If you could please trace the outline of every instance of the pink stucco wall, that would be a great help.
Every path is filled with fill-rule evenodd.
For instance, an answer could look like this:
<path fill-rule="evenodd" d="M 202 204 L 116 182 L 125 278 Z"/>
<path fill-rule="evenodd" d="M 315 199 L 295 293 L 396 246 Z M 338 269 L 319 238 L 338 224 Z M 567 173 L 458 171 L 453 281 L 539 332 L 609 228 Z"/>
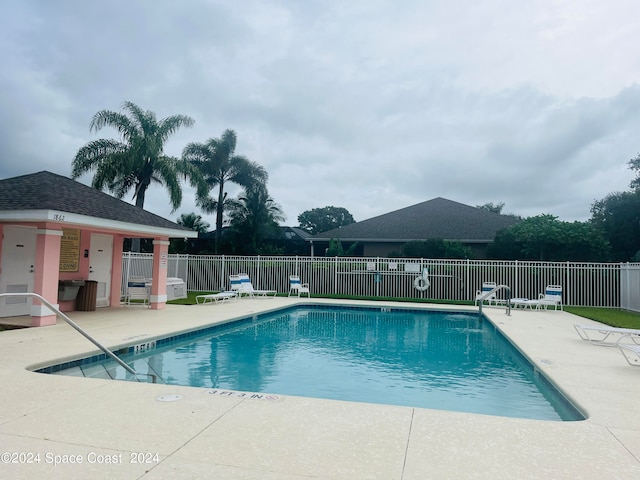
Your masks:
<path fill-rule="evenodd" d="M 122 266 L 122 250 L 124 237 L 131 237 L 131 232 L 93 229 L 84 229 L 78 225 L 70 225 L 53 222 L 37 223 L 38 232 L 36 242 L 36 260 L 34 272 L 34 292 L 41 295 L 52 303 L 57 304 L 63 313 L 75 310 L 75 300 L 58 302 L 58 280 L 89 279 L 90 259 L 84 252 L 89 252 L 91 244 L 91 234 L 96 233 L 113 236 L 113 251 L 111 268 L 110 295 L 110 307 L 120 307 L 120 301 Z M 155 309 L 161 309 L 165 307 L 166 299 L 167 255 L 169 242 L 167 237 L 159 237 L 154 240 L 153 286 L 151 307 Z M 63 228 L 80 228 L 80 252 L 77 272 L 60 272 L 60 247 Z M 32 316 L 34 326 L 53 324 L 57 321 L 39 302 L 33 301 Z M 11 225 L 33 227 L 34 223 L 16 222 Z M 2 243 L 0 241 L 0 275 L 2 272 Z M 0 235 L 4 226 L 0 223 Z"/>

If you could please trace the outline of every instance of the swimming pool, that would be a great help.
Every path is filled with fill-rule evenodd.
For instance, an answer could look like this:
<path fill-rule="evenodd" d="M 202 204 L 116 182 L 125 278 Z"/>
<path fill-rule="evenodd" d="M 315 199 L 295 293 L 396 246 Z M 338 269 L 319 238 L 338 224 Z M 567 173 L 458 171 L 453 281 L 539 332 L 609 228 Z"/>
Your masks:
<path fill-rule="evenodd" d="M 580 420 L 584 418 L 496 329 L 491 322 L 475 313 L 457 313 L 417 309 L 376 308 L 306 305 L 277 311 L 187 334 L 134 346 L 120 356 L 138 372 L 151 375 L 163 383 L 209 388 L 212 393 L 237 392 L 260 392 L 265 394 L 301 396 L 440 409 L 514 417 L 553 420 Z M 74 365 L 54 366 L 39 371 L 130 380 L 129 375 L 112 360 L 96 362 L 89 359 Z"/>

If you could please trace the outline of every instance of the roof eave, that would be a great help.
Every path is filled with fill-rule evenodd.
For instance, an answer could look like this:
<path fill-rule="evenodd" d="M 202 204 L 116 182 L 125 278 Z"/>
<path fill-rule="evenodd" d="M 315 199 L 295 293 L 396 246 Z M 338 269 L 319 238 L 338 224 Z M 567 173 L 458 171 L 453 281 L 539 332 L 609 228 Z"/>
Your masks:
<path fill-rule="evenodd" d="M 62 225 L 92 227 L 105 230 L 117 231 L 134 236 L 148 237 L 157 236 L 165 236 L 171 238 L 198 238 L 198 232 L 190 230 L 175 229 L 164 227 L 146 225 L 106 219 L 56 210 L 5 210 L 0 212 L 0 222 L 49 222 L 58 223 Z"/>

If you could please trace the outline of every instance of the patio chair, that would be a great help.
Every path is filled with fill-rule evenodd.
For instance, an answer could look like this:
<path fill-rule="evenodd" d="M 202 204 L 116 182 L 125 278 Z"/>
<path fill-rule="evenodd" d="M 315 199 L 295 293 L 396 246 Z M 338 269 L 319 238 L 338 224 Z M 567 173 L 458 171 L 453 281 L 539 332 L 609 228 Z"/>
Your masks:
<path fill-rule="evenodd" d="M 512 306 L 516 307 L 531 308 L 535 307 L 537 309 L 544 307 L 546 311 L 548 306 L 553 306 L 555 311 L 559 308 L 563 311 L 562 296 L 562 286 L 558 285 L 548 285 L 545 290 L 544 294 L 539 294 L 539 299 L 531 300 L 524 298 L 517 298 L 511 299 Z"/>
<path fill-rule="evenodd" d="M 238 295 L 236 291 L 224 291 L 219 293 L 211 294 L 196 295 L 196 304 L 218 303 L 224 302 L 237 297 Z"/>
<path fill-rule="evenodd" d="M 278 291 L 274 290 L 255 290 L 248 275 L 243 273 L 244 274 L 232 275 L 231 274 L 230 279 L 232 291 L 236 291 L 240 298 L 244 295 L 252 297 L 265 297 L 272 296 L 274 299 Z"/>
<path fill-rule="evenodd" d="M 619 346 L 622 353 L 626 359 L 629 364 L 633 366 L 640 366 L 640 345 L 619 344 Z"/>
<path fill-rule="evenodd" d="M 301 283 L 300 277 L 297 275 L 289 275 L 290 283 L 290 288 L 288 296 L 291 296 L 292 293 L 297 295 L 299 297 L 305 293 L 310 297 L 310 289 L 308 283 Z"/>
<path fill-rule="evenodd" d="M 623 339 L 628 339 L 636 345 L 640 345 L 640 330 L 634 329 L 612 327 L 605 325 L 594 325 L 574 324 L 574 327 L 581 339 L 596 345 L 607 346 L 618 346 Z"/>
<path fill-rule="evenodd" d="M 128 286 L 126 296 L 126 303 L 129 307 L 132 303 L 135 305 L 144 305 L 150 307 L 150 296 L 149 287 L 144 286 L 133 285 L 135 286 Z"/>
<path fill-rule="evenodd" d="M 480 302 L 486 302 L 490 305 L 498 302 L 496 295 L 495 290 L 497 286 L 496 282 L 483 282 L 481 290 L 476 290 L 475 304 L 476 306 Z M 493 292 L 493 293 L 489 295 L 489 292 Z"/>

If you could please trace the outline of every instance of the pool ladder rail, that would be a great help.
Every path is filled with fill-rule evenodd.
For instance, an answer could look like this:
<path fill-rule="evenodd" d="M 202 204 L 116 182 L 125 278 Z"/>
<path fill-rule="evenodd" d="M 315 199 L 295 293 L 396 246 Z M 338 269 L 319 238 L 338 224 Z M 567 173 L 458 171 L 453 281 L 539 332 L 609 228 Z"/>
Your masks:
<path fill-rule="evenodd" d="M 479 313 L 482 314 L 483 305 L 483 301 L 497 292 L 501 290 L 506 290 L 506 313 L 509 317 L 511 314 L 511 288 L 507 285 L 497 285 L 496 287 L 486 292 L 480 297 L 478 299 L 479 309 Z"/>
<path fill-rule="evenodd" d="M 28 297 L 35 298 L 49 308 L 53 312 L 64 320 L 68 324 L 96 346 L 108 356 L 115 361 L 127 371 L 137 378 L 138 374 L 133 368 L 128 365 L 106 347 L 101 344 L 94 338 L 52 304 L 39 294 L 29 292 L 24 293 L 0 293 L 0 297 Z"/>

